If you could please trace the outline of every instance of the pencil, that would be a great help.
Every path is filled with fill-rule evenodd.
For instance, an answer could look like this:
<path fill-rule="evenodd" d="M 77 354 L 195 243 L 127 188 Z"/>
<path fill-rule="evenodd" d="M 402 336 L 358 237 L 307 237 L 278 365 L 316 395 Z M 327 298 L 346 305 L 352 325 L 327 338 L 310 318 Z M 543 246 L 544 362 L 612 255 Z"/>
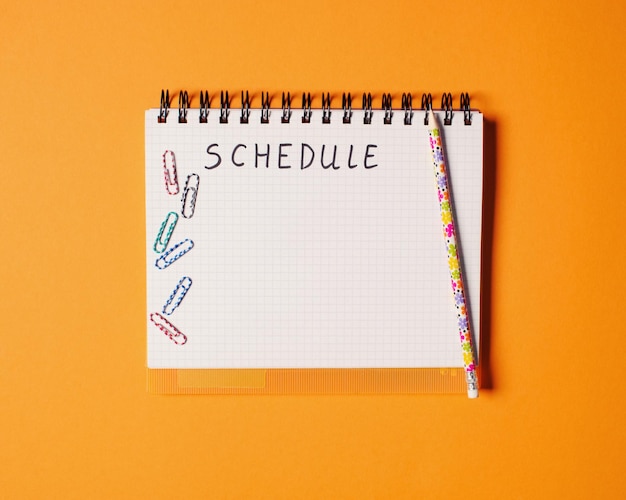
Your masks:
<path fill-rule="evenodd" d="M 430 144 L 434 169 L 437 192 L 439 202 L 444 239 L 448 260 L 452 291 L 456 311 L 465 373 L 469 398 L 478 398 L 478 385 L 472 336 L 461 266 L 456 238 L 456 228 L 453 216 L 452 200 L 442 142 L 441 135 L 436 116 L 432 110 L 428 128 Z"/>

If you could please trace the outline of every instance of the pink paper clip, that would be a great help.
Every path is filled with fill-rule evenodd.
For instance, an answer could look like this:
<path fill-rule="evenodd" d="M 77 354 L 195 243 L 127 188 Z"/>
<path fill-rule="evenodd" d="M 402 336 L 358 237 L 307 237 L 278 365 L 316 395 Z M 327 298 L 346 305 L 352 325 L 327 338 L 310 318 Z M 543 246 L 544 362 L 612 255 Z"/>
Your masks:
<path fill-rule="evenodd" d="M 157 327 L 160 330 L 173 341 L 176 345 L 184 345 L 187 341 L 187 337 L 170 322 L 157 312 L 157 313 L 150 313 L 150 319 Z"/>
<path fill-rule="evenodd" d="M 179 193 L 179 187 L 177 175 L 176 162 L 175 156 L 172 151 L 166 150 L 163 156 L 163 164 L 165 184 L 166 190 L 170 195 L 174 195 Z"/>

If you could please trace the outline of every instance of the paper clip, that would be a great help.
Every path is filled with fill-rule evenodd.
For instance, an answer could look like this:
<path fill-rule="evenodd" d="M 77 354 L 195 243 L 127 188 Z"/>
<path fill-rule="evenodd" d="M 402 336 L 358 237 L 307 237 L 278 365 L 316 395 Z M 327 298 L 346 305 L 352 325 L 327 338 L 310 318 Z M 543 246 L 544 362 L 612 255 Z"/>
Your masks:
<path fill-rule="evenodd" d="M 200 178 L 196 173 L 188 175 L 182 197 L 182 207 L 181 212 L 184 218 L 191 218 L 194 214 Z"/>
<path fill-rule="evenodd" d="M 172 151 L 166 150 L 163 156 L 163 166 L 164 172 L 165 186 L 167 191 L 169 195 L 174 195 L 179 193 L 179 187 L 177 175 L 176 162 L 175 156 Z"/>
<path fill-rule="evenodd" d="M 184 345 L 187 341 L 187 337 L 177 328 L 159 313 L 150 313 L 150 319 L 156 326 L 160 330 L 173 341 L 176 345 Z"/>
<path fill-rule="evenodd" d="M 175 288 L 169 297 L 166 303 L 163 308 L 163 314 L 171 315 L 175 309 L 179 306 L 189 290 L 191 286 L 192 282 L 191 278 L 185 276 L 180 280 Z"/>
<path fill-rule="evenodd" d="M 155 266 L 160 269 L 164 269 L 173 263 L 184 255 L 192 249 L 194 245 L 193 241 L 189 239 L 185 239 L 175 245 L 170 249 L 159 257 L 155 263 Z"/>
<path fill-rule="evenodd" d="M 156 239 L 154 245 L 154 251 L 158 253 L 162 253 L 166 249 L 178 219 L 178 214 L 174 212 L 169 212 L 164 220 L 161 225 Z"/>

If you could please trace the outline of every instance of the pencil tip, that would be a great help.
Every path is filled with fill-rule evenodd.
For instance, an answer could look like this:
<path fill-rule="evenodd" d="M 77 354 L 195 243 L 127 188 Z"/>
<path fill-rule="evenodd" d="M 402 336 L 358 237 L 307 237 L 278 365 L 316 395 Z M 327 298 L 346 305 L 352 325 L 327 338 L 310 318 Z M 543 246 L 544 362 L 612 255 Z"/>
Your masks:
<path fill-rule="evenodd" d="M 433 109 L 431 108 L 428 112 L 428 125 L 429 129 L 436 129 L 438 128 L 438 124 L 437 117 Z"/>

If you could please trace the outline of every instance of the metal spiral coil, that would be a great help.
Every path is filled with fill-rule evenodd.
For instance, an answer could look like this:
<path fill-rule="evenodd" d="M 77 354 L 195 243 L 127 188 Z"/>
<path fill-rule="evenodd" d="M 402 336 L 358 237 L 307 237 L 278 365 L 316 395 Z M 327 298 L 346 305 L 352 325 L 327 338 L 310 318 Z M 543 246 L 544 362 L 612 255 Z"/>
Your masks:
<path fill-rule="evenodd" d="M 208 123 L 208 115 L 210 104 L 208 91 L 200 91 L 200 99 L 199 122 L 202 123 Z"/>
<path fill-rule="evenodd" d="M 284 91 L 282 94 L 282 108 L 281 123 L 289 123 L 291 116 L 291 97 L 288 91 L 286 95 Z"/>
<path fill-rule="evenodd" d="M 221 91 L 220 96 L 220 123 L 228 123 L 228 118 L 230 105 L 230 101 L 228 91 Z"/>
<path fill-rule="evenodd" d="M 330 93 L 325 93 L 327 94 L 322 94 L 322 123 L 326 124 L 330 124 L 331 111 L 330 107 L 331 101 Z"/>
<path fill-rule="evenodd" d="M 460 100 L 460 109 L 464 114 L 464 125 L 471 125 L 472 121 L 470 105 L 470 98 L 468 93 L 461 93 Z"/>
<path fill-rule="evenodd" d="M 404 125 L 411 125 L 413 116 L 412 105 L 412 93 L 402 93 L 402 108 L 404 112 Z"/>
<path fill-rule="evenodd" d="M 189 97 L 187 91 L 183 91 L 179 93 L 178 116 L 178 123 L 187 123 L 187 116 L 189 105 Z"/>
<path fill-rule="evenodd" d="M 451 93 L 444 93 L 442 96 L 442 100 L 441 109 L 445 111 L 444 120 L 444 125 L 448 126 L 452 124 L 452 106 L 453 106 Z"/>
<path fill-rule="evenodd" d="M 433 111 L 432 104 L 432 96 L 429 92 L 428 94 L 424 93 L 422 96 L 421 105 L 421 109 L 426 111 L 424 119 L 424 125 L 428 125 L 429 123 L 429 113 Z"/>
<path fill-rule="evenodd" d="M 384 117 L 383 124 L 392 124 L 392 97 L 390 93 L 386 93 L 388 94 L 383 94 L 382 99 L 382 109 L 384 112 Z"/>
<path fill-rule="evenodd" d="M 310 123 L 312 111 L 311 110 L 311 93 L 303 93 L 302 98 L 302 108 L 303 110 L 302 123 Z"/>
<path fill-rule="evenodd" d="M 352 98 L 350 93 L 343 93 L 342 98 L 343 120 L 343 124 L 350 124 L 352 115 Z"/>
<path fill-rule="evenodd" d="M 268 92 L 263 93 L 262 91 L 261 95 L 262 99 L 261 120 L 261 124 L 269 124 L 270 104 L 270 98 Z"/>
<path fill-rule="evenodd" d="M 366 93 L 368 94 L 363 93 L 362 104 L 362 108 L 364 112 L 364 116 L 363 123 L 366 124 L 371 124 L 372 120 L 373 111 L 372 110 L 372 97 L 371 93 Z"/>
<path fill-rule="evenodd" d="M 246 90 L 244 95 L 244 91 L 241 92 L 241 112 L 240 123 L 245 124 L 249 123 L 250 109 L 250 103 L 249 92 Z"/>
<path fill-rule="evenodd" d="M 169 90 L 162 90 L 161 93 L 160 107 L 158 119 L 158 123 L 166 123 L 169 107 Z"/>

